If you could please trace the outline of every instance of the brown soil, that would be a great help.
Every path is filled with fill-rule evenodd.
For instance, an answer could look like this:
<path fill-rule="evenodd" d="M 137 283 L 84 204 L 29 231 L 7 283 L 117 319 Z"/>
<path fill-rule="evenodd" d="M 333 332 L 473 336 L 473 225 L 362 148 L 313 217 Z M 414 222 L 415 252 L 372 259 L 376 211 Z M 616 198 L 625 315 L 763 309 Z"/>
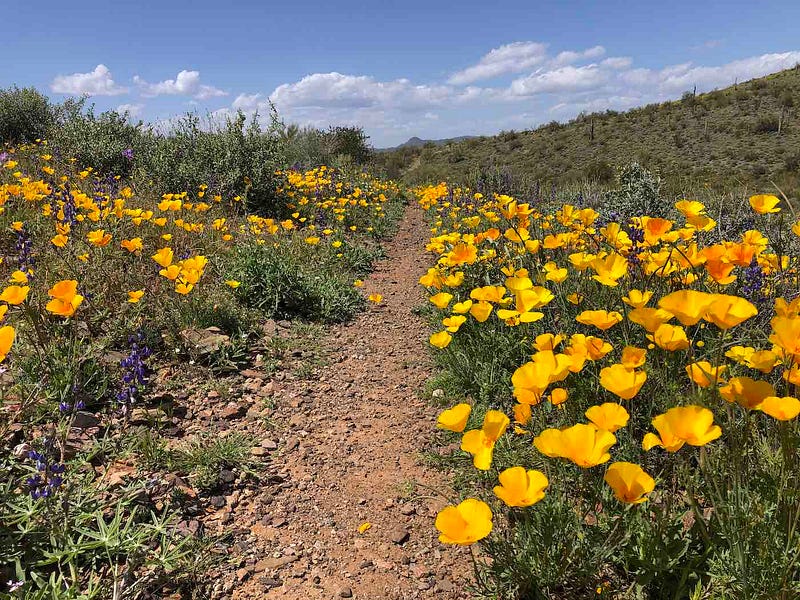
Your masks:
<path fill-rule="evenodd" d="M 429 264 L 424 252 L 427 230 L 419 209 L 409 206 L 396 236 L 386 244 L 387 259 L 378 263 L 372 276 L 365 282 L 364 293 L 381 293 L 384 300 L 348 324 L 329 328 L 319 341 L 328 364 L 316 370 L 311 380 L 288 379 L 275 387 L 273 417 L 278 448 L 270 458 L 280 484 L 253 495 L 240 512 L 232 509 L 225 530 L 250 533 L 239 540 L 234 555 L 244 553 L 250 558 L 239 562 L 235 577 L 226 582 L 224 596 L 240 600 L 254 598 L 312 599 L 323 598 L 392 599 L 429 598 L 446 599 L 466 598 L 469 561 L 466 549 L 447 547 L 437 542 L 434 515 L 444 504 L 441 494 L 431 490 L 447 491 L 447 476 L 421 463 L 420 451 L 429 445 L 435 429 L 436 409 L 419 396 L 431 368 L 426 350 L 427 326 L 413 311 L 424 302 L 418 280 Z M 371 523 L 369 530 L 359 534 L 359 525 Z"/>

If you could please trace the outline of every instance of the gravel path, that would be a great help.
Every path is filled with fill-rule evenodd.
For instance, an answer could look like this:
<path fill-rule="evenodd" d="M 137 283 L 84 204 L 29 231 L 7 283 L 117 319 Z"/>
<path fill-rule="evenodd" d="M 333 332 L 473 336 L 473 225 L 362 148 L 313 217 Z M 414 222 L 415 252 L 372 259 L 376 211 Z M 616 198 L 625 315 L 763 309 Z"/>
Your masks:
<path fill-rule="evenodd" d="M 395 238 L 386 244 L 387 259 L 378 263 L 372 276 L 365 282 L 364 292 L 383 294 L 383 302 L 360 315 L 354 322 L 329 329 L 322 342 L 329 363 L 317 371 L 312 381 L 289 380 L 274 395 L 277 428 L 282 438 L 274 462 L 280 466 L 283 483 L 251 504 L 251 511 L 260 511 L 260 519 L 249 526 L 252 548 L 258 548 L 257 563 L 241 570 L 232 598 L 356 599 L 467 598 L 468 558 L 465 549 L 445 547 L 437 541 L 433 520 L 443 503 L 429 488 L 447 490 L 446 476 L 422 465 L 418 453 L 429 444 L 434 431 L 436 410 L 417 395 L 430 375 L 426 325 L 413 311 L 424 301 L 417 280 L 429 264 L 423 248 L 429 234 L 419 208 L 409 206 Z M 361 534 L 358 527 L 367 522 L 372 526 Z"/>

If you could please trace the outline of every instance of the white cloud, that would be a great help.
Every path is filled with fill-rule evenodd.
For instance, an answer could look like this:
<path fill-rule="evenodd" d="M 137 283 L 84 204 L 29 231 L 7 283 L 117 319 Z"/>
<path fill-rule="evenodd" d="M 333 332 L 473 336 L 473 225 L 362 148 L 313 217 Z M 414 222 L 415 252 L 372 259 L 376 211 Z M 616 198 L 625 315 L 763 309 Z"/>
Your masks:
<path fill-rule="evenodd" d="M 115 112 L 116 112 L 122 115 L 127 114 L 132 119 L 138 118 L 142 113 L 144 106 L 143 104 L 136 104 L 124 103 L 115 108 Z"/>
<path fill-rule="evenodd" d="M 800 61 L 800 51 L 790 51 L 790 52 L 766 54 L 734 61 L 720 66 L 695 66 L 689 63 L 668 67 L 659 71 L 641 69 L 637 70 L 636 78 L 645 83 L 654 83 L 662 93 L 673 93 L 690 90 L 697 84 L 698 90 L 705 91 L 733 84 L 736 80 L 742 81 L 762 76 L 792 67 Z"/>
<path fill-rule="evenodd" d="M 564 51 L 559 53 L 550 63 L 554 66 L 562 66 L 572 64 L 582 60 L 598 58 L 605 54 L 605 48 L 598 45 L 583 51 Z"/>
<path fill-rule="evenodd" d="M 443 85 L 414 85 L 407 79 L 400 79 L 382 82 L 368 76 L 354 76 L 333 72 L 312 74 L 304 77 L 297 82 L 278 86 L 269 97 L 278 108 L 287 107 L 307 109 L 314 108 L 328 108 L 363 109 L 376 107 L 393 108 L 403 110 L 413 110 L 439 105 L 450 100 L 455 96 L 453 88 Z"/>
<path fill-rule="evenodd" d="M 98 64 L 94 70 L 88 73 L 76 73 L 69 75 L 58 75 L 51 84 L 51 90 L 56 93 L 72 95 L 105 96 L 111 96 L 124 94 L 128 92 L 127 88 L 117 85 L 114 81 L 110 71 L 104 64 Z"/>
<path fill-rule="evenodd" d="M 448 83 L 459 85 L 473 83 L 480 80 L 491 79 L 502 75 L 522 72 L 544 62 L 547 56 L 547 44 L 532 42 L 515 42 L 493 49 L 482 57 L 478 63 L 454 74 L 448 79 Z"/>
<path fill-rule="evenodd" d="M 518 43 L 504 46 L 485 55 L 481 69 L 471 67 L 442 82 L 418 84 L 405 78 L 383 81 L 367 75 L 349 75 L 336 72 L 311 74 L 294 81 L 277 86 L 271 93 L 239 94 L 221 114 L 243 109 L 248 114 L 258 111 L 266 121 L 270 101 L 274 103 L 283 121 L 324 128 L 330 125 L 360 125 L 381 145 L 392 145 L 412 135 L 428 138 L 491 132 L 495 126 L 531 127 L 554 118 L 568 119 L 583 111 L 620 110 L 673 98 L 697 85 L 698 91 L 705 91 L 791 67 L 800 60 L 800 51 L 761 55 L 714 66 L 680 63 L 657 69 L 635 68 L 632 58 L 613 56 L 605 58 L 605 50 L 599 46 L 578 52 L 567 51 L 553 56 L 535 53 L 531 47 Z M 526 57 L 536 64 L 507 85 L 485 86 L 453 84 L 491 76 L 511 69 L 505 61 L 511 55 Z"/>
<path fill-rule="evenodd" d="M 165 95 L 179 95 L 190 96 L 200 100 L 204 100 L 227 95 L 228 93 L 212 86 L 201 84 L 200 79 L 200 73 L 197 71 L 181 70 L 174 79 L 169 79 L 156 83 L 149 83 L 137 75 L 133 79 L 139 88 L 142 95 L 146 97 Z"/>
<path fill-rule="evenodd" d="M 629 57 L 610 57 L 605 59 L 601 62 L 601 66 L 607 67 L 613 69 L 625 69 L 629 68 L 632 64 L 632 59 Z"/>
<path fill-rule="evenodd" d="M 513 81 L 509 90 L 512 96 L 529 96 L 544 93 L 558 93 L 582 91 L 598 87 L 607 81 L 607 73 L 595 64 L 579 67 L 567 66 L 548 71 L 539 72 Z"/>

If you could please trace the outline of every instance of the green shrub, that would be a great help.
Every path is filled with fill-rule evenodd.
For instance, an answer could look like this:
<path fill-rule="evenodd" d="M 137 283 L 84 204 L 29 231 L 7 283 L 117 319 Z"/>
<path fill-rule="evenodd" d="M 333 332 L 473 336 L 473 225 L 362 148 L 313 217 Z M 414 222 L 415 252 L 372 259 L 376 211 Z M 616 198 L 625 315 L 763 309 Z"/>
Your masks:
<path fill-rule="evenodd" d="M 302 247 L 301 243 L 276 247 L 251 245 L 240 248 L 233 262 L 232 277 L 242 283 L 236 291 L 239 299 L 247 305 L 264 311 L 271 316 L 292 318 L 296 316 L 326 322 L 341 322 L 352 318 L 364 303 L 362 295 L 352 284 L 352 280 L 326 265 L 326 257 Z"/>
<path fill-rule="evenodd" d="M 0 90 L 0 144 L 15 144 L 29 142 L 47 137 L 54 123 L 54 115 L 53 108 L 47 97 L 33 88 L 19 88 L 15 87 Z"/>
<path fill-rule="evenodd" d="M 279 208 L 275 202 L 276 179 L 275 171 L 283 166 L 282 143 L 279 134 L 280 125 L 275 110 L 271 114 L 271 121 L 267 130 L 262 130 L 257 113 L 249 121 L 241 111 L 232 117 L 227 117 L 222 121 L 210 119 L 206 124 L 195 114 L 187 114 L 173 125 L 170 131 L 164 134 L 149 131 L 147 151 L 141 156 L 139 167 L 149 176 L 155 192 L 159 194 L 197 189 L 202 184 L 209 185 L 209 194 L 220 194 L 226 201 L 236 196 L 246 198 L 248 207 L 258 212 L 275 214 Z"/>
<path fill-rule="evenodd" d="M 147 150 L 147 141 L 142 124 L 130 124 L 125 116 L 113 111 L 96 114 L 93 106 L 85 107 L 85 98 L 78 100 L 69 99 L 57 108 L 57 122 L 50 139 L 55 151 L 65 158 L 75 158 L 81 167 L 91 167 L 103 174 L 126 177 L 132 173 L 135 158 Z"/>
<path fill-rule="evenodd" d="M 618 214 L 625 221 L 631 217 L 643 215 L 662 216 L 663 208 L 660 198 L 661 179 L 637 163 L 630 163 L 621 169 L 617 179 L 616 189 L 607 192 L 604 197 L 604 203 L 610 212 Z"/>

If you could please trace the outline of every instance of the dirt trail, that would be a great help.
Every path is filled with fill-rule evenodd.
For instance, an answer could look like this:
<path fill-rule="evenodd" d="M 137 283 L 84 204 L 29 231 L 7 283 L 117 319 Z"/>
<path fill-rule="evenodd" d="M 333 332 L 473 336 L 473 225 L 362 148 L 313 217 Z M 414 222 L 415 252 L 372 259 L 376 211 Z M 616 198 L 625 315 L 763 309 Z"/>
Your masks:
<path fill-rule="evenodd" d="M 428 232 L 419 208 L 409 206 L 395 238 L 386 244 L 387 259 L 377 263 L 375 272 L 365 283 L 364 291 L 383 294 L 383 303 L 360 315 L 353 323 L 332 328 L 321 343 L 327 347 L 329 362 L 312 381 L 289 381 L 276 397 L 278 428 L 284 432 L 283 455 L 275 458 L 288 476 L 277 493 L 266 498 L 265 517 L 250 529 L 258 545 L 266 550 L 256 575 L 237 584 L 232 598 L 354 598 L 358 599 L 465 598 L 466 566 L 470 563 L 463 549 L 445 547 L 437 541 L 432 519 L 444 503 L 424 488 L 446 489 L 446 477 L 420 463 L 419 455 L 434 431 L 436 410 L 417 395 L 431 371 L 425 347 L 427 332 L 424 322 L 412 312 L 423 302 L 418 279 L 428 266 L 424 248 Z M 362 534 L 357 528 L 368 521 L 373 526 Z"/>

